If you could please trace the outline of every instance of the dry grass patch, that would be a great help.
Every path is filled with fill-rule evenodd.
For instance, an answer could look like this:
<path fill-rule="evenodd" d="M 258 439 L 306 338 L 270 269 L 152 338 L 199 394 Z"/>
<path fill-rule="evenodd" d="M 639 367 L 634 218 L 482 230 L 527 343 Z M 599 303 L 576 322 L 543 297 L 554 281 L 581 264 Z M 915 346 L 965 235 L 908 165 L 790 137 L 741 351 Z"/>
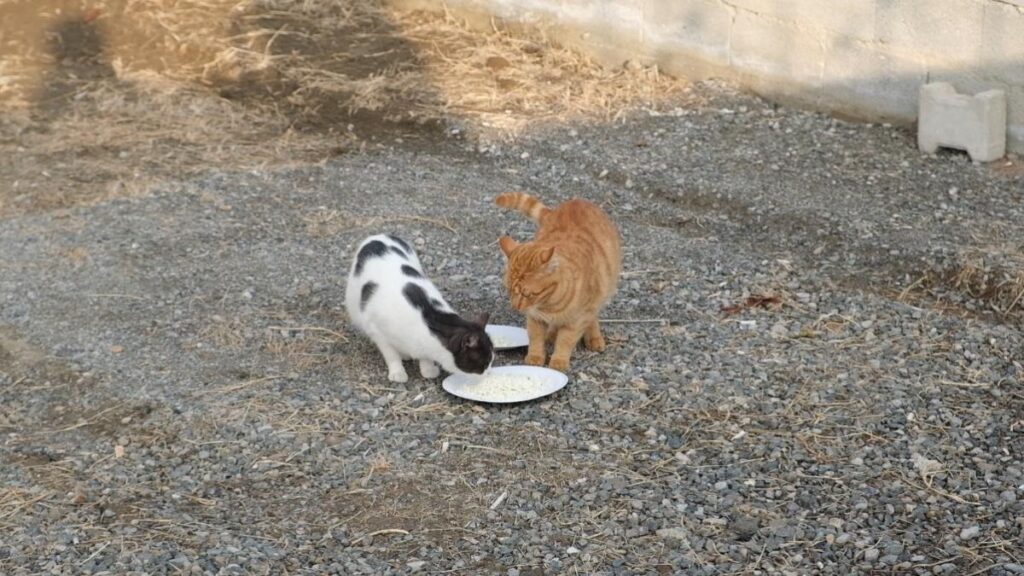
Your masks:
<path fill-rule="evenodd" d="M 327 343 L 301 337 L 296 338 L 277 335 L 270 335 L 263 349 L 272 356 L 276 362 L 285 364 L 292 368 L 299 370 L 306 370 L 329 362 L 331 354 Z"/>
<path fill-rule="evenodd" d="M 313 237 L 329 237 L 345 231 L 364 228 L 373 229 L 379 229 L 383 224 L 400 223 L 409 223 L 424 224 L 445 229 L 453 234 L 458 234 L 458 230 L 448 217 L 432 217 L 417 215 L 400 215 L 388 217 L 369 217 L 356 215 L 348 212 L 321 207 L 314 212 L 302 218 L 306 233 Z"/>
<path fill-rule="evenodd" d="M 985 303 L 994 311 L 1002 315 L 1008 315 L 1024 307 L 1024 252 L 1018 250 L 1006 251 L 1000 250 L 997 254 L 975 251 L 962 257 L 960 265 L 948 271 L 945 279 L 952 287 L 974 299 Z"/>
<path fill-rule="evenodd" d="M 928 270 L 919 274 L 898 294 L 897 299 L 904 302 L 932 301 L 936 309 L 946 313 L 970 317 L 986 313 L 993 313 L 1004 319 L 1018 317 L 1024 312 L 1024 250 L 1013 244 L 992 244 L 969 250 L 957 256 L 953 263 L 943 268 Z M 949 298 L 950 292 L 957 293 L 955 298 Z"/>
<path fill-rule="evenodd" d="M 215 315 L 207 326 L 200 330 L 199 335 L 200 339 L 211 344 L 217 348 L 233 350 L 241 349 L 247 341 L 245 325 L 237 318 L 226 319 Z"/>
<path fill-rule="evenodd" d="M 0 46 L 0 148 L 0 214 L 48 210 L 148 192 L 157 183 L 212 168 L 239 169 L 318 161 L 362 147 L 367 139 L 399 134 L 436 138 L 435 126 L 455 118 L 472 132 L 490 137 L 510 137 L 534 123 L 575 119 L 613 121 L 632 109 L 680 105 L 686 85 L 643 67 L 606 70 L 576 52 L 547 42 L 542 36 L 525 37 L 497 30 L 481 34 L 448 14 L 395 11 L 373 0 L 39 0 L 0 5 L 0 14 L 9 27 Z"/>
<path fill-rule="evenodd" d="M 304 370 L 329 363 L 333 357 L 338 356 L 338 346 L 348 342 L 347 336 L 334 330 L 318 326 L 273 326 L 268 328 L 267 339 L 262 349 L 271 355 L 276 361 L 298 370 Z"/>

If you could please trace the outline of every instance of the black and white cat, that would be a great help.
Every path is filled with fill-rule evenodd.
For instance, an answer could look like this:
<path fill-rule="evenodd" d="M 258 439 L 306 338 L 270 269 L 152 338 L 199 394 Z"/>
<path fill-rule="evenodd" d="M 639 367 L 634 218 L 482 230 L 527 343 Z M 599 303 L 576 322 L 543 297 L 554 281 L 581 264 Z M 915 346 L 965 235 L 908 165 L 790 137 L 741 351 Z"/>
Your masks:
<path fill-rule="evenodd" d="M 409 244 L 396 236 L 381 234 L 366 238 L 358 247 L 349 275 L 346 290 L 346 306 L 351 322 L 374 342 L 387 364 L 389 381 L 405 382 L 409 379 L 402 363 L 406 359 L 418 359 L 421 375 L 426 378 L 436 378 L 440 373 L 438 365 L 449 373 L 484 373 L 493 361 L 493 344 L 485 331 L 488 315 L 484 314 L 474 321 L 467 321 L 454 312 L 431 281 L 426 278 L 417 255 Z"/>

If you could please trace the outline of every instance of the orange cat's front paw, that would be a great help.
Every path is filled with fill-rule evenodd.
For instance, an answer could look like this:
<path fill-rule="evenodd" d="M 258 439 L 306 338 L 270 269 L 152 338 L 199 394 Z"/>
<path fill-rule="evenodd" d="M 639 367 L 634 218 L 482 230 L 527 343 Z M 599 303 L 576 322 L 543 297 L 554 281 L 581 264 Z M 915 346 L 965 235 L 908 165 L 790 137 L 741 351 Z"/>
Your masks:
<path fill-rule="evenodd" d="M 570 363 L 568 358 L 557 358 L 553 357 L 550 362 L 549 367 L 552 369 L 557 370 L 563 372 L 567 372 L 569 368 Z"/>
<path fill-rule="evenodd" d="M 587 349 L 598 352 L 602 352 L 605 350 L 606 346 L 604 339 L 600 336 L 594 338 L 586 338 L 584 343 Z"/>
<path fill-rule="evenodd" d="M 543 366 L 545 362 L 545 358 L 544 355 L 539 355 L 529 354 L 525 357 L 525 361 L 527 365 L 538 366 Z"/>

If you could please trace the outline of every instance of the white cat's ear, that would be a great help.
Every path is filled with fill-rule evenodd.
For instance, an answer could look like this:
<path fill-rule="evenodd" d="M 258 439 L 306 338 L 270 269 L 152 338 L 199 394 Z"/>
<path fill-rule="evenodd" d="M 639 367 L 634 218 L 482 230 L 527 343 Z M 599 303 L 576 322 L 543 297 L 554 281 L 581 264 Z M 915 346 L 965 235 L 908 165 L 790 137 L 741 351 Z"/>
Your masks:
<path fill-rule="evenodd" d="M 513 250 L 518 247 L 518 243 L 510 237 L 506 236 L 502 236 L 499 240 L 499 245 L 503 253 L 507 257 L 505 258 L 509 257 Z"/>

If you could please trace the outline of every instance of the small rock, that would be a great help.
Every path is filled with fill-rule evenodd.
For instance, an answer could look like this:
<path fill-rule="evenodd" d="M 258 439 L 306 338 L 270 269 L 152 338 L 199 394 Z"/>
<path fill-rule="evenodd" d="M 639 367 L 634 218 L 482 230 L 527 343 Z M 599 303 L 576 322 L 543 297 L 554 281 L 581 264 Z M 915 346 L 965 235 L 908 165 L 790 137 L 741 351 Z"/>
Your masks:
<path fill-rule="evenodd" d="M 755 518 L 747 516 L 739 516 L 730 524 L 730 528 L 736 535 L 738 540 L 743 541 L 751 539 L 759 530 L 759 521 Z"/>
<path fill-rule="evenodd" d="M 964 528 L 960 531 L 959 536 L 961 540 L 970 540 L 978 536 L 981 530 L 979 526 L 975 525 L 968 527 Z"/>
<path fill-rule="evenodd" d="M 680 527 L 673 527 L 671 528 L 658 529 L 656 533 L 658 537 L 668 540 L 675 540 L 683 542 L 689 542 L 690 533 L 687 529 Z"/>
<path fill-rule="evenodd" d="M 423 569 L 423 568 L 427 563 L 424 561 L 411 561 L 406 564 L 412 572 L 417 572 Z"/>
<path fill-rule="evenodd" d="M 865 550 L 864 553 L 864 560 L 868 562 L 873 562 L 877 560 L 880 555 L 880 551 L 877 549 L 872 547 Z"/>
<path fill-rule="evenodd" d="M 510 64 L 508 60 L 500 56 L 492 56 L 486 59 L 485 65 L 489 68 L 496 71 L 501 70 L 508 67 Z"/>
<path fill-rule="evenodd" d="M 779 321 L 772 326 L 770 330 L 771 335 L 777 338 L 785 337 L 788 333 L 788 329 L 786 323 L 783 321 Z"/>

